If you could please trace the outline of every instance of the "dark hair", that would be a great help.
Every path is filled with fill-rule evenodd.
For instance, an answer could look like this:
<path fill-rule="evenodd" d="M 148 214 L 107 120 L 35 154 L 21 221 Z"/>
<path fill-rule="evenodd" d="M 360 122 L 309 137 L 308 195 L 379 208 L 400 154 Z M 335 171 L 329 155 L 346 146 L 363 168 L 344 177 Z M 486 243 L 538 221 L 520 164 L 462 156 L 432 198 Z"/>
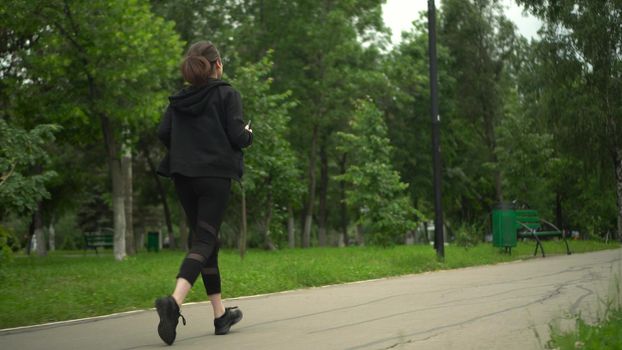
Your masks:
<path fill-rule="evenodd" d="M 184 79 L 185 80 L 192 85 L 197 86 L 203 85 L 207 83 L 209 77 L 213 72 L 216 62 L 220 59 L 220 55 L 216 47 L 210 41 L 200 41 L 193 44 L 188 50 L 181 64 L 181 72 Z"/>

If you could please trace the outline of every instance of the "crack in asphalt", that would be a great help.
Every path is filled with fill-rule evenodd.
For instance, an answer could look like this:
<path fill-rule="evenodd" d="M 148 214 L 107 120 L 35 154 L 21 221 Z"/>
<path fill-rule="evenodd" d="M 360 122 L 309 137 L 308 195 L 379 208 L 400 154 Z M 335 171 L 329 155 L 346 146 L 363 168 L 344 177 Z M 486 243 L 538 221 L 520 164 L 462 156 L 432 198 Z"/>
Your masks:
<path fill-rule="evenodd" d="M 413 337 L 419 335 L 465 325 L 472 322 L 518 309 L 524 308 L 535 304 L 544 302 L 560 294 L 562 289 L 566 286 L 563 284 L 558 286 L 551 292 L 541 298 L 534 301 L 492 312 L 483 314 L 466 320 L 445 325 L 436 327 L 421 331 L 415 332 L 405 335 L 405 337 Z M 351 347 L 344 350 L 350 350 L 361 349 L 389 341 L 396 337 L 388 337 L 353 347 Z M 421 340 L 412 339 L 408 341 L 412 343 L 420 341 Z M 381 348 L 384 349 L 388 349 L 395 346 L 397 344 L 392 344 L 391 346 Z M 397 342 L 399 344 L 404 342 Z"/>
<path fill-rule="evenodd" d="M 562 290 L 567 287 L 572 286 L 572 281 L 561 283 L 556 287 L 554 291 L 542 298 L 529 303 L 508 308 L 495 312 L 482 315 L 463 321 L 422 331 L 410 333 L 405 337 L 413 337 L 418 335 L 445 329 L 461 326 L 482 319 L 500 314 L 506 312 L 530 306 L 539 303 L 543 303 L 555 296 L 560 295 Z M 601 275 L 592 269 L 584 267 L 576 268 L 572 267 L 563 271 L 568 271 L 572 270 L 574 272 L 589 269 L 589 272 L 581 278 L 573 281 L 575 282 L 580 281 L 584 282 L 597 280 Z M 436 333 L 427 337 L 419 339 L 410 339 L 406 341 L 401 341 L 381 349 L 393 349 L 400 345 L 426 341 L 437 336 L 442 333 Z M 587 292 L 579 297 L 570 309 L 575 311 L 583 300 L 594 293 L 592 290 L 586 288 L 581 285 L 576 285 L 576 287 Z M 346 349 L 351 350 L 360 349 L 368 347 L 395 339 L 395 337 L 389 337 Z M 587 264 L 590 266 L 605 264 L 609 264 L 609 269 L 612 271 L 614 263 L 620 263 L 621 259 L 615 259 L 601 263 Z"/>
<path fill-rule="evenodd" d="M 527 286 L 519 288 L 515 288 L 490 294 L 475 296 L 477 297 L 464 298 L 441 302 L 427 307 L 410 310 L 356 322 L 317 330 L 306 333 L 308 334 L 312 334 L 325 332 L 354 326 L 376 321 L 383 320 L 395 317 L 402 316 L 407 314 L 459 306 L 481 304 L 488 304 L 490 298 L 497 297 L 501 295 L 512 294 L 522 290 L 531 290 L 548 287 L 556 286 L 558 284 L 552 283 L 546 283 L 544 284 Z M 587 274 L 577 279 L 563 282 L 563 286 L 568 286 L 580 283 L 586 283 L 595 280 L 591 277 L 591 274 Z M 535 294 L 520 294 L 516 296 L 511 295 L 507 298 L 515 299 L 516 297 L 529 298 L 541 295 L 539 292 Z M 478 300 L 483 299 L 481 302 L 474 302 L 474 300 Z M 502 301 L 506 299 L 496 299 L 496 301 Z"/>
<path fill-rule="evenodd" d="M 594 291 L 590 289 L 586 288 L 581 285 L 577 285 L 576 287 L 583 290 L 587 292 L 579 297 L 573 304 L 570 308 L 570 313 L 572 314 L 576 314 L 576 312 L 581 303 L 585 298 L 594 294 Z"/>
<path fill-rule="evenodd" d="M 539 303 L 543 303 L 552 298 L 561 294 L 562 290 L 567 287 L 572 286 L 573 282 L 583 282 L 596 280 L 601 275 L 591 269 L 583 267 L 579 268 L 570 267 L 563 272 L 570 271 L 576 272 L 589 269 L 589 272 L 581 278 L 571 281 L 565 282 L 559 285 L 550 293 L 544 297 L 529 303 L 524 304 L 485 314 L 463 321 L 408 334 L 406 337 L 412 337 L 423 334 L 460 326 L 489 317 L 510 311 L 530 306 Z M 439 335 L 441 333 L 436 333 L 427 337 L 419 339 L 410 339 L 406 341 L 400 341 L 382 349 L 391 349 L 403 344 L 411 344 L 428 340 Z M 361 349 L 385 342 L 395 338 L 396 337 L 389 337 L 346 349 L 348 350 Z M 577 285 L 578 288 L 588 292 L 578 298 L 573 305 L 576 309 L 583 299 L 594 293 L 581 285 Z M 621 262 L 618 258 L 604 263 L 612 264 L 615 262 Z M 591 265 L 601 265 L 599 264 L 588 264 Z"/>
<path fill-rule="evenodd" d="M 259 324 L 250 325 L 238 328 L 239 330 L 254 328 L 271 324 L 302 319 L 319 315 L 333 313 L 337 311 L 344 311 L 359 308 L 364 306 L 391 299 L 407 296 L 415 296 L 428 294 L 432 294 L 440 292 L 448 292 L 447 288 L 440 288 L 438 289 L 432 290 L 420 293 L 402 293 L 374 299 L 361 303 L 325 310 L 305 314 L 297 316 L 266 321 Z M 575 272 L 590 269 L 587 266 L 604 264 L 608 262 L 595 263 L 580 267 L 569 267 L 563 270 L 529 277 L 523 279 L 520 281 L 526 281 L 555 276 L 565 273 Z M 477 285 L 470 285 L 450 288 L 449 292 L 459 290 L 463 290 L 470 287 L 485 287 L 515 283 L 517 280 L 505 280 Z M 534 288 L 530 286 L 524 289 Z M 315 331 L 311 333 L 316 333 L 321 331 Z M 464 300 L 474 300 L 472 299 L 461 299 Z M 620 261 L 615 259 L 612 261 Z M 450 270 L 444 270 L 449 272 Z M 499 294 L 504 294 L 503 292 Z"/>

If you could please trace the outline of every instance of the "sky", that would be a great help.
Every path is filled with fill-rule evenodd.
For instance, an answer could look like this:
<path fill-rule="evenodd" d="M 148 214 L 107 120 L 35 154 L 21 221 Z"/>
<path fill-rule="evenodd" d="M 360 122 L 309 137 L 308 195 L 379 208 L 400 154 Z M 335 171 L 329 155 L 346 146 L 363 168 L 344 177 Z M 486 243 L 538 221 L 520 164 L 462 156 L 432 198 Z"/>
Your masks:
<path fill-rule="evenodd" d="M 410 29 L 412 21 L 417 18 L 420 11 L 427 11 L 428 0 L 387 0 L 383 7 L 383 15 L 385 24 L 392 30 L 392 42 L 394 45 L 399 42 L 402 31 Z M 537 38 L 537 32 L 541 24 L 539 20 L 532 16 L 527 14 L 523 15 L 523 9 L 512 0 L 500 0 L 505 9 L 505 16 L 515 23 L 520 33 L 527 38 Z M 435 0 L 436 6 L 439 7 L 441 0 Z"/>

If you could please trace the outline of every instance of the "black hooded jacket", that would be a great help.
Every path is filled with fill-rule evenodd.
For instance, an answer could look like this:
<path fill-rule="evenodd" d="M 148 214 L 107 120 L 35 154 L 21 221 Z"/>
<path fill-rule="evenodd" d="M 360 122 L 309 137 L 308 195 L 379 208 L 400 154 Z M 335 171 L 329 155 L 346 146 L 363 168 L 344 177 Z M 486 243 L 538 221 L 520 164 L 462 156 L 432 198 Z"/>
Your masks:
<path fill-rule="evenodd" d="M 245 129 L 240 94 L 227 83 L 221 80 L 211 78 L 205 86 L 185 88 L 173 96 L 169 97 L 169 105 L 166 110 L 158 130 L 158 136 L 168 150 L 166 157 L 161 162 L 157 172 L 163 176 L 170 177 L 175 174 L 179 174 L 189 177 L 222 177 L 240 180 L 243 174 L 243 154 L 242 149 L 252 144 L 253 134 Z"/>

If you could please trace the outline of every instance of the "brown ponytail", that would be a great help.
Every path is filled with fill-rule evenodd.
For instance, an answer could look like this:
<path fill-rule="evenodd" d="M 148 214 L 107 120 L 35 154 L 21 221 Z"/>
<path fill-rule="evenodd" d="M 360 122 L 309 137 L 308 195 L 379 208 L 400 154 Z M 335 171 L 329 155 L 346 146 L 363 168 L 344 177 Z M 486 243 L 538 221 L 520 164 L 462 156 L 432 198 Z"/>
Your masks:
<path fill-rule="evenodd" d="M 214 71 L 217 60 L 220 59 L 220 55 L 216 47 L 211 43 L 207 41 L 199 41 L 191 46 L 188 50 L 181 64 L 181 72 L 184 79 L 193 86 L 198 86 L 206 84 L 210 76 Z"/>

